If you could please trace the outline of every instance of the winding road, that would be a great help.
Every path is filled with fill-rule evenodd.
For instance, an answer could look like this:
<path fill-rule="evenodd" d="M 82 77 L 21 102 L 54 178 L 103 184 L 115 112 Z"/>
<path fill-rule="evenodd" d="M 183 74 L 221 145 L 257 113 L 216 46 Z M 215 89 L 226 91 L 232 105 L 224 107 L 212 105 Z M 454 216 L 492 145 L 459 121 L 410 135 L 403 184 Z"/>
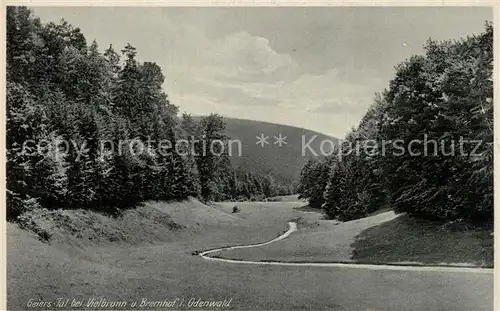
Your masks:
<path fill-rule="evenodd" d="M 289 229 L 281 235 L 269 241 L 263 243 L 243 245 L 223 247 L 204 251 L 199 253 L 198 255 L 207 260 L 230 263 L 243 264 L 263 265 L 286 266 L 328 267 L 358 269 L 381 270 L 406 271 L 423 271 L 446 272 L 458 272 L 482 274 L 493 274 L 493 269 L 489 268 L 452 267 L 450 266 L 431 266 L 399 265 L 395 264 L 389 265 L 379 265 L 350 263 L 330 262 L 332 263 L 320 262 L 288 262 L 266 261 L 252 261 L 228 259 L 208 256 L 211 254 L 226 250 L 261 247 L 284 239 L 297 230 L 297 224 L 294 222 L 288 222 Z"/>

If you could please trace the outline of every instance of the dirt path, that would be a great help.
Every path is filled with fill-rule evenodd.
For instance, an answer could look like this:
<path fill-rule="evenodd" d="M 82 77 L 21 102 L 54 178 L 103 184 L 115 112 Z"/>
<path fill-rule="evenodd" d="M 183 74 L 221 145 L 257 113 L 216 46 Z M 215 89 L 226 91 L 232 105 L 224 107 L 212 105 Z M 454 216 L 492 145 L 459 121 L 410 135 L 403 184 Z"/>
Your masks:
<path fill-rule="evenodd" d="M 226 250 L 230 250 L 248 248 L 260 247 L 279 241 L 284 239 L 290 235 L 292 233 L 297 230 L 297 224 L 294 222 L 288 222 L 289 228 L 286 232 L 276 238 L 273 239 L 267 242 L 255 244 L 242 245 L 225 247 L 209 250 L 202 252 L 199 255 L 206 259 L 212 257 L 210 257 L 206 255 Z"/>

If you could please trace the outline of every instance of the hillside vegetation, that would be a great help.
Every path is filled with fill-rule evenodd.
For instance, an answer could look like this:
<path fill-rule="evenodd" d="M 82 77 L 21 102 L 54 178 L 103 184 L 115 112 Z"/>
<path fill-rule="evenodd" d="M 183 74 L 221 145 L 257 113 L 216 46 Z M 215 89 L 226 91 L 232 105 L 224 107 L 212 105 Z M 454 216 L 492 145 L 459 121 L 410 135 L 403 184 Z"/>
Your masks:
<path fill-rule="evenodd" d="M 487 24 L 483 33 L 455 41 L 438 42 L 430 40 L 426 43 L 424 55 L 416 55 L 397 66 L 395 76 L 390 82 L 388 89 L 377 95 L 375 101 L 356 129 L 347 134 L 342 143 L 341 152 L 323 161 L 310 161 L 303 167 L 299 189 L 302 198 L 307 198 L 314 206 L 323 208 L 330 217 L 345 220 L 362 217 L 380 208 L 391 208 L 400 213 L 405 212 L 412 216 L 456 222 L 472 222 L 491 225 L 493 218 L 493 31 L 492 24 Z"/>
<path fill-rule="evenodd" d="M 149 201 L 136 208 L 120 211 L 114 215 L 109 215 L 86 209 L 67 210 L 63 209 L 56 210 L 38 209 L 24 213 L 18 220 L 19 227 L 37 235 L 39 240 L 52 244 L 71 245 L 80 247 L 95 245 L 106 245 L 110 243 L 124 243 L 132 245 L 137 245 L 148 243 L 168 242 L 179 239 L 179 235 L 190 233 L 201 232 L 211 226 L 223 227 L 235 225 L 238 219 L 229 214 L 204 204 L 195 199 L 191 198 L 181 202 L 161 202 Z"/>

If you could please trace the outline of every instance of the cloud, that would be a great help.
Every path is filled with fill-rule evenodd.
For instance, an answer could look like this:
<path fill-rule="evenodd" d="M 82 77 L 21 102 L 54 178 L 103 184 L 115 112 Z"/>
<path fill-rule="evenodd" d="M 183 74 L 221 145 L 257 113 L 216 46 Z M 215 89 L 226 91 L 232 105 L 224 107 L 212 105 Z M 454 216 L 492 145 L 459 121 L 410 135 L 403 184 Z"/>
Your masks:
<path fill-rule="evenodd" d="M 246 106 L 263 106 L 280 105 L 281 99 L 274 96 L 266 96 L 260 91 L 248 86 L 267 80 L 271 83 L 290 77 L 290 72 L 296 69 L 296 63 L 288 54 L 280 54 L 272 49 L 267 39 L 244 32 L 233 33 L 214 40 L 208 40 L 201 32 L 191 28 L 182 32 L 188 35 L 190 43 L 185 43 L 186 52 L 177 61 L 175 65 L 169 67 L 169 73 L 174 72 L 172 81 L 167 81 L 166 87 L 172 98 L 186 98 L 186 94 L 192 95 L 190 98 L 203 96 L 211 102 L 220 105 L 233 105 L 237 107 Z M 198 48 L 194 49 L 193 37 L 197 39 Z M 195 52 L 200 50 L 201 46 L 204 53 Z M 181 107 L 184 102 L 178 102 Z"/>
<path fill-rule="evenodd" d="M 325 102 L 316 107 L 310 110 L 311 112 L 321 114 L 325 113 L 332 114 L 339 114 L 346 115 L 344 114 L 357 115 L 362 114 L 367 111 L 367 107 L 368 108 L 372 102 L 370 98 L 341 98 Z"/>
<path fill-rule="evenodd" d="M 318 75 L 304 74 L 291 81 L 277 81 L 274 83 L 248 83 L 243 85 L 245 94 L 265 99 L 273 99 L 279 102 L 281 106 L 320 112 L 327 112 L 339 114 L 340 112 L 359 114 L 365 111 L 372 99 L 373 95 L 370 87 L 365 84 L 357 84 L 343 81 L 342 77 L 336 69 L 332 69 L 326 73 Z M 332 109 L 325 109 L 331 105 L 336 106 Z"/>
<path fill-rule="evenodd" d="M 270 46 L 268 40 L 262 37 L 254 36 L 246 32 L 240 31 L 240 32 L 231 34 L 220 39 L 214 40 L 212 48 L 206 51 L 206 57 L 209 58 L 214 66 L 221 66 L 232 71 L 236 75 L 250 78 L 265 75 L 270 75 L 281 69 L 294 66 L 294 61 L 289 55 L 276 53 Z"/>

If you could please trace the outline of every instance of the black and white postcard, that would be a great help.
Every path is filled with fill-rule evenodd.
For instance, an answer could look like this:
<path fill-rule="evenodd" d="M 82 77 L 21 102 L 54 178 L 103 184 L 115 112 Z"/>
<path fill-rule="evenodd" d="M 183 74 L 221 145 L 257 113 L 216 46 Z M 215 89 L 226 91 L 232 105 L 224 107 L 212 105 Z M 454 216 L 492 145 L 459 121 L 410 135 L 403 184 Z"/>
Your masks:
<path fill-rule="evenodd" d="M 41 5 L 25 1 L 4 5 L 5 105 L 5 145 L 6 309 L 11 310 L 219 310 L 478 311 L 494 309 L 494 72 L 496 55 L 498 6 L 488 2 L 456 6 L 393 6 L 376 2 L 350 7 L 349 2 L 294 6 L 283 3 L 252 4 L 190 2 L 190 6 L 128 2 L 121 5 L 111 2 Z"/>

